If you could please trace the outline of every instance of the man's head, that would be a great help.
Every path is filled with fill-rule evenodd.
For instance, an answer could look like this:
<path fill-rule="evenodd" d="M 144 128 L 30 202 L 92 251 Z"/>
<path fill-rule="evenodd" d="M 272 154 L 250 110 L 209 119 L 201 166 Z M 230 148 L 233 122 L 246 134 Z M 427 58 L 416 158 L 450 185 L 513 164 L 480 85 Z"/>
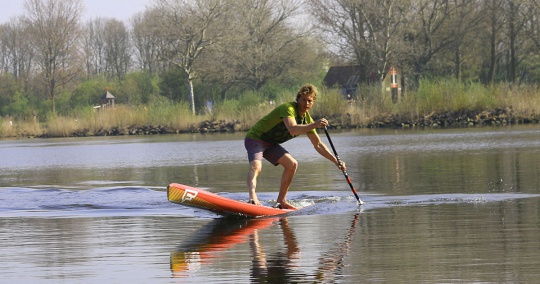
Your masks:
<path fill-rule="evenodd" d="M 318 93 L 316 87 L 310 84 L 306 84 L 299 89 L 296 100 L 298 108 L 299 114 L 302 116 L 312 108 L 315 100 Z"/>
<path fill-rule="evenodd" d="M 314 85 L 310 84 L 304 84 L 299 90 L 297 94 L 296 101 L 299 102 L 297 101 L 301 98 L 306 98 L 312 96 L 312 99 L 315 100 L 318 93 L 317 89 Z"/>

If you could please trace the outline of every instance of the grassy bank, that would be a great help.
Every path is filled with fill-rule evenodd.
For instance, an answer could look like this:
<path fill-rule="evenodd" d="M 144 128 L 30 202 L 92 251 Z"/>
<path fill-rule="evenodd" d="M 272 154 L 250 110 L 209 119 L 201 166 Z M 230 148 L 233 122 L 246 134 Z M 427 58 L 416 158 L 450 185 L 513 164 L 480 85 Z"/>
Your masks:
<path fill-rule="evenodd" d="M 381 94 L 380 87 L 364 87 L 356 101 L 351 104 L 344 100 L 336 89 L 321 89 L 311 116 L 331 118 L 332 124 L 359 127 L 373 126 L 378 121 L 390 116 L 399 121 L 416 121 L 423 118 L 452 113 L 467 113 L 472 115 L 486 111 L 498 109 L 505 109 L 505 114 L 528 119 L 538 119 L 540 107 L 540 92 L 536 86 L 522 86 L 500 85 L 486 86 L 475 83 L 465 84 L 450 80 L 439 80 L 435 81 L 423 81 L 417 90 L 404 94 L 398 103 L 393 103 L 388 93 Z M 49 115 L 44 123 L 32 118 L 21 121 L 15 121 L 6 117 L 0 125 L 0 137 L 59 137 L 105 135 L 111 131 L 119 135 L 130 134 L 133 128 L 149 126 L 159 126 L 168 133 L 191 132 L 198 132 L 201 124 L 206 121 L 226 121 L 235 123 L 235 131 L 245 131 L 261 117 L 281 102 L 293 100 L 295 94 L 280 94 L 274 105 L 257 93 L 244 94 L 240 99 L 217 102 L 211 112 L 207 112 L 195 116 L 191 114 L 188 103 L 174 103 L 167 101 L 158 101 L 145 106 L 134 106 L 118 105 L 113 109 L 95 110 L 90 107 L 73 111 L 67 115 Z"/>

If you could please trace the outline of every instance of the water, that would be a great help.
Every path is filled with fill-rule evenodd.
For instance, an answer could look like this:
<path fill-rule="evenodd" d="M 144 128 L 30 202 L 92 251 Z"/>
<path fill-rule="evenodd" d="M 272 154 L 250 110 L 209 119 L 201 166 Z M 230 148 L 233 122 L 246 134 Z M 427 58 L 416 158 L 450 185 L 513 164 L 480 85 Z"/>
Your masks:
<path fill-rule="evenodd" d="M 228 197 L 245 200 L 246 161 L 241 134 L 183 135 L 16 140 L 0 140 L 0 254 L 0 283 L 219 283 L 423 283 L 467 283 L 536 282 L 540 274 L 540 171 L 536 164 L 540 157 L 540 129 L 536 127 L 437 130 L 363 130 L 331 132 L 332 139 L 340 156 L 347 164 L 349 175 L 365 205 L 359 207 L 340 171 L 314 151 L 306 137 L 298 137 L 284 145 L 301 163 L 288 198 L 294 203 L 306 207 L 286 217 L 251 220 L 226 219 L 166 201 L 166 185 L 175 182 L 201 187 Z M 281 169 L 265 162 L 259 184 L 259 196 L 266 204 L 275 201 Z"/>

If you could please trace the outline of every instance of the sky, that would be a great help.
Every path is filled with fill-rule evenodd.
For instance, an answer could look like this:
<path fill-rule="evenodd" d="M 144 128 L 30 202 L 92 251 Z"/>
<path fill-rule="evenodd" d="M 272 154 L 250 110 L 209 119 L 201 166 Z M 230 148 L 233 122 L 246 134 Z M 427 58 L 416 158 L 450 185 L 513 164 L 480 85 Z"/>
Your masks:
<path fill-rule="evenodd" d="M 146 7 L 151 5 L 152 0 L 82 0 L 85 7 L 82 19 L 84 21 L 98 17 L 114 18 L 120 20 L 125 21 L 127 20 L 137 13 L 146 10 Z M 9 22 L 11 18 L 23 15 L 25 13 L 23 4 L 26 0 L 0 0 L 0 24 Z"/>

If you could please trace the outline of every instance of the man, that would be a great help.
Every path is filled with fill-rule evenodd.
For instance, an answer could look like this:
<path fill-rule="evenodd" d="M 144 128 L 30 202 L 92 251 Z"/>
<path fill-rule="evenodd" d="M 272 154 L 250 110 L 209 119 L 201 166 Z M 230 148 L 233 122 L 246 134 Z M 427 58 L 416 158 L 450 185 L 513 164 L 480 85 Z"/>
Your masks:
<path fill-rule="evenodd" d="M 280 144 L 302 134 L 306 133 L 316 151 L 321 155 L 340 167 L 339 162 L 322 141 L 314 128 L 321 128 L 329 125 L 328 121 L 324 118 L 314 121 L 308 112 L 313 106 L 318 92 L 315 86 L 308 84 L 301 87 L 297 94 L 295 102 L 288 102 L 278 106 L 255 124 L 248 132 L 245 139 L 245 146 L 248 153 L 248 158 L 250 166 L 247 178 L 247 183 L 249 191 L 249 202 L 260 206 L 261 204 L 257 197 L 256 192 L 257 178 L 262 169 L 262 159 L 263 157 L 275 166 L 280 165 L 284 167 L 284 171 L 282 175 L 279 192 L 275 207 L 286 209 L 297 209 L 286 201 L 286 195 L 298 166 L 297 162 Z M 343 166 L 342 170 L 346 170 L 343 162 Z"/>

